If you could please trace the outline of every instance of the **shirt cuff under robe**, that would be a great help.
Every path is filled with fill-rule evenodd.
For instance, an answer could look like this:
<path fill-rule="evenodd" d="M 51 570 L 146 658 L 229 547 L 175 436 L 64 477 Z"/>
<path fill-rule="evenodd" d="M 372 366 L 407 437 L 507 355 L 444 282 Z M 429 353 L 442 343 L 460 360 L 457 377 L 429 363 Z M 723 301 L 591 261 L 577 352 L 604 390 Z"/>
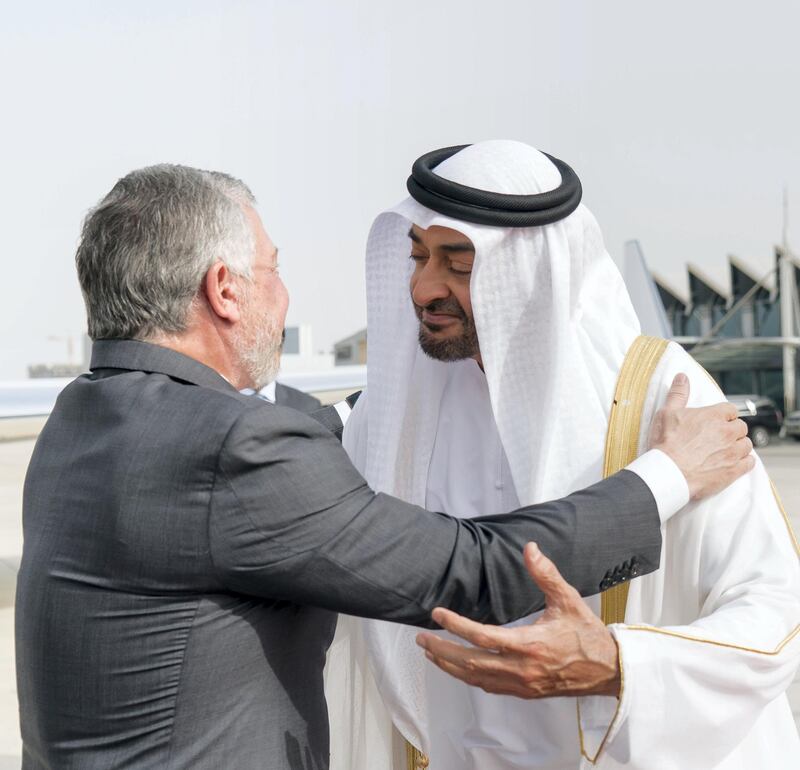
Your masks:
<path fill-rule="evenodd" d="M 662 524 L 666 523 L 672 515 L 676 513 L 689 503 L 690 497 L 688 484 L 683 474 L 673 460 L 665 453 L 657 449 L 652 449 L 641 455 L 629 464 L 625 469 L 635 473 L 645 482 L 650 489 L 655 499 Z"/>

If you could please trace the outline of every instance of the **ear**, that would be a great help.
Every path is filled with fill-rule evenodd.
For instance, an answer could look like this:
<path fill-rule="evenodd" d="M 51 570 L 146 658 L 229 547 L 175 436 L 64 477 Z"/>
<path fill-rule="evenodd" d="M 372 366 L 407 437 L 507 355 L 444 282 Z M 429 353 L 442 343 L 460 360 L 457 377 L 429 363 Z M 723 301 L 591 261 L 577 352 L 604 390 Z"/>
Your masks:
<path fill-rule="evenodd" d="M 208 303 L 213 313 L 221 319 L 234 323 L 238 322 L 241 317 L 242 288 L 240 283 L 223 262 L 216 262 L 206 273 L 203 284 Z"/>

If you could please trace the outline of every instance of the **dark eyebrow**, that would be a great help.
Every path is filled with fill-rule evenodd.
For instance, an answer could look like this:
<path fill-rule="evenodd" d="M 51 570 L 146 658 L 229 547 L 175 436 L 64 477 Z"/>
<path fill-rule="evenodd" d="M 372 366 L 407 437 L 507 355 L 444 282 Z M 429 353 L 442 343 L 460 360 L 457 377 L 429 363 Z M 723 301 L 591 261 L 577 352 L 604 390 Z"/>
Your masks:
<path fill-rule="evenodd" d="M 474 245 L 469 241 L 441 244 L 437 246 L 439 250 L 450 253 L 474 253 Z M 423 242 L 411 227 L 408 233 L 408 237 L 415 243 L 424 246 Z"/>
<path fill-rule="evenodd" d="M 438 247 L 439 250 L 451 253 L 470 253 L 474 254 L 474 247 L 472 243 L 468 241 L 464 242 L 460 242 L 447 244 L 440 244 Z"/>

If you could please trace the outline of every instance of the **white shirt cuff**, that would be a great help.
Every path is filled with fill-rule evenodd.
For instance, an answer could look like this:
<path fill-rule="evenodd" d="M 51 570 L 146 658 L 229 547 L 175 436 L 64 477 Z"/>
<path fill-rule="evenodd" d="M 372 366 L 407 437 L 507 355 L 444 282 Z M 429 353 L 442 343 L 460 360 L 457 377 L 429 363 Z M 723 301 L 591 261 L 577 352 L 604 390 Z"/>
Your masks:
<path fill-rule="evenodd" d="M 684 507 L 690 501 L 690 494 L 688 484 L 683 474 L 673 460 L 663 452 L 657 449 L 652 449 L 643 454 L 628 465 L 626 469 L 634 472 L 645 482 L 650 489 L 655 499 L 662 524 L 667 522 L 671 516 Z"/>

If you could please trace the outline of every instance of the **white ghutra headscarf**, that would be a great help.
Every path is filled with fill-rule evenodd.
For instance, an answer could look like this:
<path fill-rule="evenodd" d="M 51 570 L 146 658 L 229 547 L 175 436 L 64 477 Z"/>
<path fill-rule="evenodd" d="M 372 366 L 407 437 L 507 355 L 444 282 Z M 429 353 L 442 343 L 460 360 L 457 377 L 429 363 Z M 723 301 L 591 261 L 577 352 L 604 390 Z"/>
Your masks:
<path fill-rule="evenodd" d="M 367 278 L 369 395 L 368 442 L 364 472 L 372 487 L 421 504 L 424 499 L 425 473 L 447 364 L 428 359 L 417 342 L 419 324 L 410 301 L 409 282 L 412 270 L 407 232 L 412 223 L 425 229 L 435 225 L 459 230 L 473 242 L 476 251 L 470 287 L 474 317 L 494 414 L 521 504 L 527 504 L 559 496 L 600 479 L 603 443 L 616 377 L 628 347 L 639 332 L 639 323 L 619 272 L 606 251 L 598 224 L 583 205 L 565 219 L 545 227 L 505 228 L 476 225 L 440 215 L 409 198 L 375 220 L 367 244 Z M 559 172 L 541 152 L 515 141 L 486 141 L 464 149 L 435 168 L 438 175 L 480 189 L 510 194 L 531 194 L 551 190 L 560 184 Z M 575 436 L 585 437 L 576 447 Z"/>

